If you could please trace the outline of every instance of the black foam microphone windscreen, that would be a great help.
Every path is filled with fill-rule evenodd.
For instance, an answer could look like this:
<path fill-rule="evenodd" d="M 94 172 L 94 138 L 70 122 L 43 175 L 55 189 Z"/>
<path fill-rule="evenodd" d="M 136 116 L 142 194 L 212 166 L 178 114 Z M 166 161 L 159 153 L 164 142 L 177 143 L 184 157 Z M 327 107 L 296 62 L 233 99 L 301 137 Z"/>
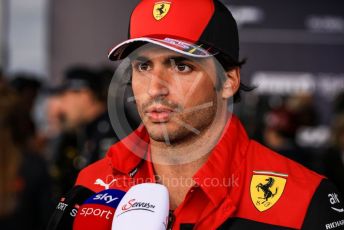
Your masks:
<path fill-rule="evenodd" d="M 76 215 L 80 206 L 84 201 L 95 193 L 91 190 L 85 187 L 81 186 L 75 186 L 65 196 L 61 198 L 59 203 L 57 204 L 56 208 L 51 217 L 45 230 L 73 230 L 73 222 Z"/>

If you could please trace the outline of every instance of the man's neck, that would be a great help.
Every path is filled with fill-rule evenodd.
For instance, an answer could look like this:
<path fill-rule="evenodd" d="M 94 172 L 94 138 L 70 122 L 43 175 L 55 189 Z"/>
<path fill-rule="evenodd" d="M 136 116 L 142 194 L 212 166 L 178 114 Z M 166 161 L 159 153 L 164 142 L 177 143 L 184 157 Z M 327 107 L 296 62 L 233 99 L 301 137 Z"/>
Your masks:
<path fill-rule="evenodd" d="M 227 112 L 218 117 L 209 128 L 204 130 L 201 134 L 194 138 L 188 139 L 184 142 L 177 145 L 170 145 L 163 143 L 157 143 L 151 140 L 150 147 L 154 171 L 157 178 L 158 182 L 164 185 L 169 189 L 171 208 L 176 208 L 183 200 L 188 190 L 196 184 L 192 179 L 195 174 L 207 160 L 212 150 L 219 140 L 226 125 L 228 117 Z"/>

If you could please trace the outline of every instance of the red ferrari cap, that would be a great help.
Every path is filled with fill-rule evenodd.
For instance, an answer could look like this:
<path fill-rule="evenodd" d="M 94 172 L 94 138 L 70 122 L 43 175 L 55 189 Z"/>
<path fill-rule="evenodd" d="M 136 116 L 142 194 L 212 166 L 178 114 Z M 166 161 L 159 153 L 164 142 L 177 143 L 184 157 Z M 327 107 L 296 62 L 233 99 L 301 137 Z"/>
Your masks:
<path fill-rule="evenodd" d="M 130 19 L 129 32 L 129 39 L 116 46 L 110 51 L 108 56 L 110 60 L 119 60 L 125 58 L 131 51 L 140 46 L 147 43 L 152 43 L 189 56 L 198 57 L 207 57 L 221 53 L 227 55 L 235 61 L 239 60 L 239 43 L 237 26 L 236 22 L 231 13 L 224 5 L 217 0 L 171 0 L 167 1 L 151 0 L 142 0 L 133 11 Z"/>

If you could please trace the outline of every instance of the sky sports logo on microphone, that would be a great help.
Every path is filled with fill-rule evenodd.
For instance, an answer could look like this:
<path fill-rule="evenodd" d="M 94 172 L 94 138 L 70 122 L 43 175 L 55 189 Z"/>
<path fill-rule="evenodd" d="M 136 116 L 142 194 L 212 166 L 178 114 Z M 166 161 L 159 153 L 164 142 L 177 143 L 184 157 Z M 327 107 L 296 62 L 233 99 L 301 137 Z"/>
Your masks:
<path fill-rule="evenodd" d="M 120 190 L 116 190 L 110 189 L 109 190 L 105 190 L 96 194 L 89 198 L 83 203 L 86 204 L 97 204 L 102 205 L 109 206 L 113 208 L 116 208 L 121 200 L 125 194 L 125 192 Z"/>
<path fill-rule="evenodd" d="M 132 199 L 127 202 L 127 203 L 123 205 L 121 209 L 122 211 L 121 215 L 127 212 L 132 211 L 142 210 L 144 211 L 155 212 L 155 205 L 148 202 L 144 202 L 136 201 L 136 199 Z"/>
<path fill-rule="evenodd" d="M 85 216 L 83 217 L 92 216 L 97 216 L 97 217 L 109 219 L 109 217 L 113 215 L 114 211 L 125 194 L 125 192 L 123 191 L 117 190 L 113 190 L 109 189 L 96 194 L 87 199 L 81 207 L 80 216 Z"/>
<path fill-rule="evenodd" d="M 108 189 L 95 194 L 86 200 L 81 206 L 73 224 L 73 230 L 90 229 L 110 229 L 111 227 L 113 217 L 117 207 L 124 196 L 125 192 L 120 190 Z"/>
<path fill-rule="evenodd" d="M 109 204 L 115 201 L 120 199 L 119 197 L 115 197 L 111 195 L 108 193 L 103 194 L 101 193 L 102 194 L 97 194 L 93 199 L 93 201 L 103 201 L 107 204 Z"/>

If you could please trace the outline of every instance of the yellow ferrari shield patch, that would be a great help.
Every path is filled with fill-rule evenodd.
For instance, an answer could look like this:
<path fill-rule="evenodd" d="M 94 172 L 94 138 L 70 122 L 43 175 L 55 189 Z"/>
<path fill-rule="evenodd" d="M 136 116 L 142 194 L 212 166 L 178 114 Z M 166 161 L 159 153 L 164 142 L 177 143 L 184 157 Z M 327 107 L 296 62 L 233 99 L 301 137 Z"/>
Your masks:
<path fill-rule="evenodd" d="M 160 20 L 166 16 L 170 9 L 171 3 L 166 1 L 163 1 L 155 3 L 153 10 L 153 15 L 156 20 Z"/>
<path fill-rule="evenodd" d="M 277 203 L 281 196 L 284 190 L 287 180 L 288 175 L 280 173 L 265 171 L 253 171 L 253 175 L 251 181 L 250 187 L 250 191 L 251 199 L 255 207 L 261 212 L 268 210 L 270 208 Z"/>

